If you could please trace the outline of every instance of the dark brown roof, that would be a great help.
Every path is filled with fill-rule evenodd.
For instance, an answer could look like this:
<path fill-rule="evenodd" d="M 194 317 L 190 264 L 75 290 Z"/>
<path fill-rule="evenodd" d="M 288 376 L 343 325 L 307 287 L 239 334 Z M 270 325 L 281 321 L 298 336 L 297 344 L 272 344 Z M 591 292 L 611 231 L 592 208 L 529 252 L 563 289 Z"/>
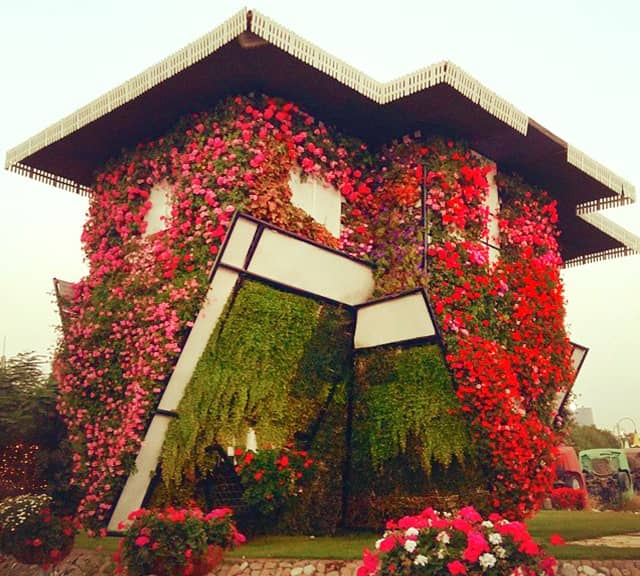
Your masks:
<path fill-rule="evenodd" d="M 607 207 L 635 200 L 634 187 L 559 138 L 496 95 L 451 62 L 439 63 L 387 84 L 379 83 L 316 47 L 261 14 L 242 11 L 212 32 L 7 153 L 6 168 L 85 194 L 94 172 L 123 148 L 168 131 L 182 114 L 211 107 L 217 100 L 232 94 L 259 91 L 292 99 L 323 120 L 376 145 L 418 130 L 424 134 L 437 131 L 466 139 L 472 148 L 495 161 L 503 171 L 515 171 L 532 183 L 546 188 L 558 200 L 563 258 L 569 260 L 607 251 L 624 252 L 625 240 L 593 211 L 605 203 Z M 576 214 L 576 206 L 590 202 L 591 224 Z"/>

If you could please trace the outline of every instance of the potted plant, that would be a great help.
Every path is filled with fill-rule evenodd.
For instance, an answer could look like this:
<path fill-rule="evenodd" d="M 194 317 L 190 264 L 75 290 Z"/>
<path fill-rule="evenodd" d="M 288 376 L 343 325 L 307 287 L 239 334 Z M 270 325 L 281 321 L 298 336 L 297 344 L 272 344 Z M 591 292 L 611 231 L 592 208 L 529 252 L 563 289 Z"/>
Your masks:
<path fill-rule="evenodd" d="M 415 516 L 409 516 L 387 523 L 387 529 L 382 538 L 376 542 L 375 551 L 365 550 L 363 564 L 358 570 L 358 576 L 405 575 L 448 576 L 462 575 L 477 576 L 533 576 L 543 573 L 553 576 L 556 559 L 546 555 L 532 539 L 523 523 L 507 520 L 496 514 L 491 514 L 486 520 L 471 506 L 461 509 L 456 515 L 439 513 L 430 508 Z"/>
<path fill-rule="evenodd" d="M 200 508 L 192 507 L 179 509 L 170 507 L 163 510 L 152 510 L 142 509 L 132 512 L 129 516 L 129 522 L 120 525 L 120 529 L 126 528 L 126 535 L 121 539 L 119 549 L 114 556 L 116 563 L 116 573 L 131 576 L 143 576 L 152 574 L 156 576 L 203 576 L 209 572 L 222 560 L 223 550 L 245 542 L 245 537 L 237 531 L 230 508 L 215 509 L 205 514 Z"/>
<path fill-rule="evenodd" d="M 283 448 L 281 449 L 264 449 L 259 452 L 236 450 L 237 465 L 236 469 L 243 487 L 243 501 L 250 507 L 265 516 L 278 511 L 291 498 L 295 497 L 302 492 L 302 486 L 313 472 L 314 460 L 308 456 L 307 452 Z"/>
<path fill-rule="evenodd" d="M 0 502 L 0 552 L 14 557 L 18 562 L 38 565 L 45 571 L 65 558 L 70 552 L 74 542 L 77 527 L 70 516 L 60 517 L 52 512 L 53 499 L 45 494 L 27 494 L 18 496 L 6 498 Z"/>

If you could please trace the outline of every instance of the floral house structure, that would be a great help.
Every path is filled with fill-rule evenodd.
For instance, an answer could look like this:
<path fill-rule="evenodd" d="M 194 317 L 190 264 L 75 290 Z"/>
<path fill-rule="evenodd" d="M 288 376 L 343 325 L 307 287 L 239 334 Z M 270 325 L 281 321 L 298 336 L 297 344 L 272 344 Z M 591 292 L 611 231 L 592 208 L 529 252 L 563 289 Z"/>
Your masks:
<path fill-rule="evenodd" d="M 116 531 L 129 512 L 141 506 L 193 498 L 229 504 L 239 451 L 291 448 L 306 453 L 315 470 L 303 491 L 272 519 L 283 529 L 333 531 L 338 525 L 371 526 L 384 517 L 432 503 L 442 506 L 472 503 L 520 518 L 532 512 L 551 483 L 554 449 L 562 436 L 562 403 L 585 353 L 566 336 L 560 268 L 638 252 L 638 241 L 597 212 L 635 200 L 634 187 L 550 132 L 448 61 L 384 84 L 367 77 L 259 13 L 243 11 L 207 35 L 8 152 L 6 168 L 89 197 L 89 211 L 82 238 L 90 273 L 75 284 L 56 281 L 64 328 L 54 370 L 60 385 L 59 409 L 66 420 L 74 450 L 74 480 L 84 490 L 78 513 L 88 527 Z"/>

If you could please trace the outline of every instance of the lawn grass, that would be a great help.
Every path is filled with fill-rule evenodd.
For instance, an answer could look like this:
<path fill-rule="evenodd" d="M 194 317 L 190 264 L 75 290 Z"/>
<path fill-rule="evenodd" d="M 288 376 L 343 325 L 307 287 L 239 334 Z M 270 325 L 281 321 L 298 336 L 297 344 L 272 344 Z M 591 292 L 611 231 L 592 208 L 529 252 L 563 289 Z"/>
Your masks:
<path fill-rule="evenodd" d="M 102 551 L 110 555 L 118 549 L 120 538 L 116 537 L 88 537 L 85 532 L 81 532 L 76 535 L 75 543 L 74 547 L 87 550 L 97 550 Z"/>
<path fill-rule="evenodd" d="M 605 536 L 640 532 L 640 515 L 632 512 L 556 511 L 541 511 L 533 518 L 525 522 L 530 532 L 538 542 L 547 541 L 552 534 L 559 534 L 567 541 L 572 541 Z"/>
<path fill-rule="evenodd" d="M 583 546 L 571 544 L 571 541 L 604 536 L 640 532 L 640 515 L 629 512 L 598 512 L 542 511 L 526 523 L 530 532 L 538 543 L 543 544 L 548 551 L 559 559 L 637 559 L 640 555 L 639 548 L 623 548 L 599 546 Z M 257 536 L 241 547 L 226 554 L 230 558 L 275 558 L 352 560 L 362 558 L 362 552 L 365 547 L 371 549 L 380 534 L 373 532 L 352 532 L 332 537 L 324 536 L 312 537 L 303 535 L 289 536 Z M 77 548 L 94 549 L 101 547 L 105 553 L 113 553 L 118 547 L 118 538 L 90 538 L 81 533 L 76 540 Z M 548 542 L 551 534 L 559 534 L 569 543 L 565 546 L 550 546 Z"/>
<path fill-rule="evenodd" d="M 372 549 L 375 542 L 381 535 L 371 532 L 356 532 L 333 536 L 324 536 L 314 537 L 298 535 L 294 536 L 257 536 L 241 547 L 227 554 L 230 557 L 265 558 L 325 559 L 349 560 L 361 558 L 364 547 Z"/>

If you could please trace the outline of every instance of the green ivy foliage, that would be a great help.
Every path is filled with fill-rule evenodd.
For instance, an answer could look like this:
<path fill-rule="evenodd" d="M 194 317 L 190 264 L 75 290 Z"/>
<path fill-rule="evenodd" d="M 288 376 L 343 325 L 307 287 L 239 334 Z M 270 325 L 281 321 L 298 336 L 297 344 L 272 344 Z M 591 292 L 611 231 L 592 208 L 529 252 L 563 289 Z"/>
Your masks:
<path fill-rule="evenodd" d="M 364 353 L 359 355 L 356 362 L 356 389 L 355 393 L 353 453 L 357 464 L 357 458 L 363 459 L 361 465 L 366 466 L 365 454 L 369 457 L 372 467 L 380 472 L 386 463 L 400 456 L 404 456 L 407 462 L 429 475 L 435 462 L 446 469 L 455 461 L 459 464 L 464 462 L 469 452 L 470 440 L 466 424 L 460 415 L 459 406 L 443 356 L 439 348 L 433 344 L 407 348 L 394 348 Z"/>
<path fill-rule="evenodd" d="M 314 473 L 297 498 L 290 500 L 273 528 L 273 532 L 288 533 L 324 534 L 335 533 L 342 518 L 341 500 L 343 485 L 343 471 L 346 452 L 346 428 L 348 409 L 348 393 L 352 378 L 352 337 L 353 319 L 351 314 L 341 308 L 324 305 L 322 309 L 316 330 L 312 338 L 308 341 L 305 353 L 299 365 L 291 398 L 292 406 L 307 406 L 308 416 L 300 416 L 301 431 L 306 433 L 306 438 L 299 447 L 308 448 L 315 460 Z"/>
<path fill-rule="evenodd" d="M 212 471 L 218 460 L 211 448 L 216 445 L 242 444 L 248 427 L 255 428 L 260 446 L 282 446 L 292 441 L 297 433 L 311 442 L 330 412 L 346 413 L 344 384 L 348 367 L 351 316 L 340 308 L 320 303 L 309 298 L 279 290 L 264 284 L 247 280 L 241 286 L 216 327 L 198 363 L 178 409 L 179 417 L 170 424 L 161 457 L 163 482 L 169 493 L 177 491 L 184 479 L 202 478 Z"/>

